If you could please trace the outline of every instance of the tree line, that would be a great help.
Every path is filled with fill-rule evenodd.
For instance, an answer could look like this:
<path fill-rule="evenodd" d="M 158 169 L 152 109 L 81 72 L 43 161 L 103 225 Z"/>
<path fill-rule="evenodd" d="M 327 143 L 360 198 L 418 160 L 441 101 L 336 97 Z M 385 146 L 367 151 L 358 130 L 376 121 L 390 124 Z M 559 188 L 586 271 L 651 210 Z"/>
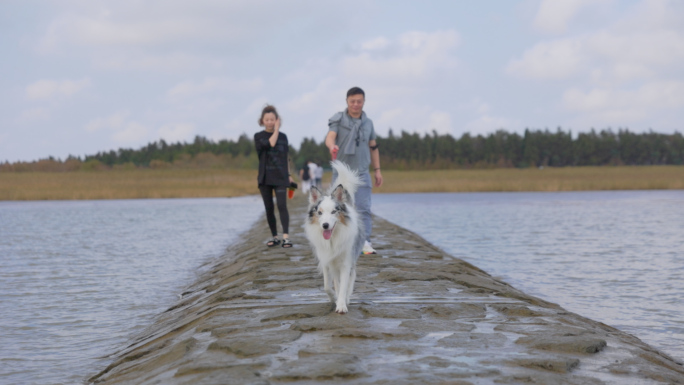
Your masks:
<path fill-rule="evenodd" d="M 390 130 L 388 137 L 376 140 L 380 146 L 383 168 L 418 168 L 516 167 L 520 168 L 546 166 L 555 167 L 621 165 L 684 165 L 684 138 L 681 133 L 665 134 L 650 132 L 638 134 L 625 129 L 620 129 L 616 132 L 610 129 L 580 133 L 574 139 L 571 132 L 559 128 L 554 132 L 543 130 L 532 130 L 526 129 L 523 135 L 500 130 L 486 136 L 480 135 L 474 136 L 468 133 L 464 134 L 458 139 L 448 134 L 440 135 L 433 131 L 432 135 L 409 134 L 403 131 L 397 136 Z"/>
<path fill-rule="evenodd" d="M 684 138 L 681 133 L 667 134 L 649 132 L 637 134 L 621 128 L 616 132 L 610 129 L 580 133 L 574 139 L 571 132 L 559 128 L 555 131 L 526 129 L 523 135 L 502 130 L 486 135 L 473 135 L 466 133 L 459 138 L 435 132 L 423 135 L 402 131 L 397 135 L 390 129 L 388 136 L 376 138 L 380 148 L 382 168 L 387 169 L 431 169 L 516 167 L 521 168 L 547 166 L 551 167 L 625 165 L 684 165 Z M 0 171 L 61 171 L 118 168 L 159 168 L 182 167 L 256 168 L 258 164 L 253 139 L 244 134 L 236 140 L 225 140 L 214 141 L 197 135 L 192 142 L 168 143 L 162 139 L 137 149 L 120 149 L 101 152 L 81 158 L 70 156 L 64 161 L 52 158 L 45 159 L 35 162 L 0 163 Z M 329 161 L 329 154 L 322 138 L 319 143 L 313 138 L 304 138 L 298 150 L 290 145 L 290 156 L 296 167 L 301 168 L 308 159 L 324 165 Z"/>

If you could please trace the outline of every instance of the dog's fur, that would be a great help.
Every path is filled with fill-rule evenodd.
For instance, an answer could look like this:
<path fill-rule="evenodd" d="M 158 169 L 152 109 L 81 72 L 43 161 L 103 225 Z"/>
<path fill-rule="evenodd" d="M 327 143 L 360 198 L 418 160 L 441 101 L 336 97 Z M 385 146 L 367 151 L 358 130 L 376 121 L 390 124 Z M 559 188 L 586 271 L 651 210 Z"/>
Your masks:
<path fill-rule="evenodd" d="M 363 226 L 354 205 L 354 195 L 361 184 L 358 174 L 341 161 L 337 160 L 330 163 L 338 175 L 327 194 L 323 194 L 318 188 L 312 187 L 309 193 L 309 202 L 308 217 L 304 226 L 306 235 L 319 262 L 318 267 L 323 275 L 324 283 L 324 289 L 331 301 L 336 304 L 336 312 L 340 314 L 347 314 L 350 297 L 352 293 L 356 275 L 356 261 L 361 251 L 363 244 Z M 334 292 L 330 286 L 334 284 Z"/>

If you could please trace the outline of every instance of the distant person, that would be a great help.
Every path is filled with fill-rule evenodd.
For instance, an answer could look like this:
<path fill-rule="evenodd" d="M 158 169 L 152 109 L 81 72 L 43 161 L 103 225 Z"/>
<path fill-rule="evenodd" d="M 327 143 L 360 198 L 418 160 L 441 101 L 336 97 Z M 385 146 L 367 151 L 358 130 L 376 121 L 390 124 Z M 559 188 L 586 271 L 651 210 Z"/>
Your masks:
<path fill-rule="evenodd" d="M 310 160 L 307 164 L 309 170 L 309 174 L 311 179 L 311 186 L 316 186 L 316 174 L 318 173 L 318 169 L 319 167 L 314 161 Z"/>
<path fill-rule="evenodd" d="M 307 195 L 312 185 L 312 176 L 311 171 L 309 165 L 310 161 L 306 161 L 304 165 L 300 171 L 299 170 L 299 175 L 302 185 L 302 193 Z"/>
<path fill-rule="evenodd" d="M 259 160 L 258 185 L 265 207 L 267 221 L 273 238 L 268 240 L 266 246 L 271 247 L 281 245 L 281 241 L 278 237 L 274 209 L 273 194 L 275 194 L 283 231 L 282 247 L 290 249 L 293 245 L 289 237 L 289 215 L 287 207 L 287 189 L 293 181 L 289 171 L 289 162 L 288 155 L 289 143 L 286 135 L 279 131 L 281 122 L 275 106 L 268 105 L 263 108 L 258 124 L 265 129 L 254 135 L 254 141 Z"/>
<path fill-rule="evenodd" d="M 316 167 L 314 182 L 315 186 L 320 189 L 322 188 L 322 178 L 324 173 L 324 169 L 323 168 L 320 164 L 316 163 L 317 169 Z"/>
<path fill-rule="evenodd" d="M 365 185 L 360 186 L 355 196 L 355 203 L 365 228 L 365 242 L 362 250 L 363 254 L 376 254 L 376 250 L 372 246 L 370 238 L 372 233 L 371 198 L 372 185 L 368 167 L 372 165 L 376 187 L 381 187 L 383 180 L 380 168 L 380 159 L 376 135 L 372 121 L 368 118 L 363 110 L 365 99 L 365 93 L 360 87 L 354 87 L 348 90 L 346 99 L 347 109 L 332 116 L 328 121 L 329 131 L 324 141 L 332 156 L 342 161 L 358 172 Z M 335 172 L 332 180 L 336 178 Z"/>

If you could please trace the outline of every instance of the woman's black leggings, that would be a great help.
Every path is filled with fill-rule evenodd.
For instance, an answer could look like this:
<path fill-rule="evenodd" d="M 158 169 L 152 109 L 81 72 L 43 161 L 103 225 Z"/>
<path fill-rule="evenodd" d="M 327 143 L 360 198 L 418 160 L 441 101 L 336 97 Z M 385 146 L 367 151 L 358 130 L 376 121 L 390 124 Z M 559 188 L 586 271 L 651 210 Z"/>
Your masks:
<path fill-rule="evenodd" d="M 277 236 L 276 220 L 274 212 L 273 191 L 275 190 L 276 199 L 284 234 L 289 234 L 289 215 L 287 207 L 287 187 L 285 186 L 260 185 L 259 188 L 263 199 L 266 212 L 267 221 L 273 237 Z"/>

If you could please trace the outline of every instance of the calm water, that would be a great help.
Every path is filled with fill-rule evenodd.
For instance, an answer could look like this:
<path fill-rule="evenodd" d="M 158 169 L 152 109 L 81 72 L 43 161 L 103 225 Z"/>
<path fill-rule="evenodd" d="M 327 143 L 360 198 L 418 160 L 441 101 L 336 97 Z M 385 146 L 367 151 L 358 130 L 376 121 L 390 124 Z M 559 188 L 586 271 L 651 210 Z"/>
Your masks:
<path fill-rule="evenodd" d="M 135 200 L 62 202 L 0 202 L 0 367 L 0 384 L 77 384 L 110 364 L 108 355 L 125 346 L 130 337 L 153 322 L 153 318 L 174 303 L 179 292 L 196 278 L 197 268 L 208 259 L 221 255 L 224 249 L 264 213 L 259 197 L 224 199 Z M 373 195 L 373 208 L 377 214 L 418 233 L 455 256 L 468 261 L 528 293 L 562 305 L 566 309 L 619 328 L 680 359 L 684 359 L 684 195 L 679 191 L 645 192 L 422 194 Z"/>
<path fill-rule="evenodd" d="M 379 194 L 373 196 L 373 211 L 380 216 L 415 232 L 456 257 L 463 259 L 504 280 L 522 291 L 561 305 L 568 310 L 621 329 L 680 360 L 684 360 L 684 191 L 619 191 L 612 192 L 424 194 Z"/>
<path fill-rule="evenodd" d="M 0 384 L 76 384 L 106 367 L 110 362 L 105 356 L 124 346 L 133 333 L 151 324 L 154 317 L 174 303 L 180 290 L 196 278 L 197 269 L 206 259 L 216 257 L 260 216 L 263 210 L 261 200 L 254 197 L 224 199 L 135 200 L 59 202 L 0 202 L 0 358 Z"/>

